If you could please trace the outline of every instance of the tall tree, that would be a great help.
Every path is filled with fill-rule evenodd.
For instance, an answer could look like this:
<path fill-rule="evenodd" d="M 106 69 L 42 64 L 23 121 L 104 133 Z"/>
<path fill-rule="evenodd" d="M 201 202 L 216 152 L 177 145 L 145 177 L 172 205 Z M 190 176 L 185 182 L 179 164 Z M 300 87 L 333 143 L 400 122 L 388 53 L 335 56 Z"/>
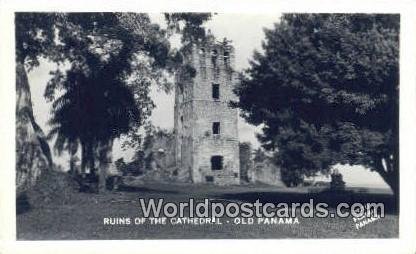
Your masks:
<path fill-rule="evenodd" d="M 181 64 L 180 54 L 170 48 L 167 31 L 183 33 L 183 41 L 188 43 L 195 38 L 201 38 L 201 32 L 195 35 L 189 31 L 204 31 L 200 26 L 209 18 L 211 14 L 165 14 L 166 19 L 170 21 L 168 30 L 161 29 L 158 25 L 151 23 L 149 16 L 145 14 L 127 13 L 18 13 L 16 17 L 16 48 L 18 101 L 17 112 L 24 112 L 25 105 L 31 105 L 29 87 L 27 83 L 18 80 L 27 80 L 26 70 L 38 66 L 40 56 L 69 68 L 57 68 L 47 86 L 44 97 L 53 102 L 53 116 L 50 121 L 52 128 L 49 137 L 56 137 L 55 148 L 59 153 L 67 149 L 74 157 L 80 144 L 82 151 L 82 167 L 95 168 L 95 157 L 99 156 L 101 172 L 105 172 L 106 163 L 110 160 L 109 156 L 113 139 L 127 133 L 135 133 L 146 120 L 154 106 L 149 96 L 150 86 L 155 83 L 169 90 L 171 86 L 166 74 L 174 72 Z M 28 92 L 23 95 L 18 91 L 21 83 Z M 37 124 L 32 120 L 33 129 L 39 130 Z M 44 136 L 41 131 L 37 131 L 38 136 Z M 24 154 L 20 150 L 18 145 L 18 154 Z M 33 112 L 28 118 L 33 120 Z"/>
<path fill-rule="evenodd" d="M 95 162 L 97 156 L 99 163 L 100 189 L 104 190 L 106 168 L 111 161 L 111 152 L 113 140 L 121 135 L 135 133 L 143 124 L 151 113 L 153 102 L 149 96 L 150 86 L 155 83 L 169 91 L 171 85 L 167 78 L 167 74 L 172 73 L 181 63 L 178 52 L 171 49 L 168 39 L 167 31 L 152 23 L 147 14 L 125 13 L 73 13 L 65 15 L 65 25 L 57 29 L 59 33 L 59 42 L 56 46 L 61 53 L 60 58 L 71 66 L 64 74 L 59 69 L 55 73 L 54 77 L 48 85 L 44 96 L 53 102 L 53 116 L 50 122 L 53 128 L 50 134 L 57 137 L 58 147 L 63 148 L 63 144 L 73 144 L 79 141 L 82 149 L 82 169 L 88 164 L 91 170 L 96 169 Z M 64 92 L 56 96 L 58 89 Z"/>
<path fill-rule="evenodd" d="M 27 77 L 27 72 L 39 65 L 39 58 L 50 55 L 51 47 L 54 43 L 54 24 L 58 16 L 57 14 L 21 13 L 16 13 L 15 17 L 16 39 L 16 105 L 16 189 L 18 194 L 32 187 L 40 175 L 47 172 L 53 166 L 51 154 L 44 133 L 37 123 L 33 113 L 29 81 Z"/>
<path fill-rule="evenodd" d="M 263 53 L 256 52 L 244 79 L 236 91 L 240 98 L 238 105 L 242 110 L 242 114 L 249 122 L 257 125 L 264 124 L 263 133 L 260 139 L 266 149 L 278 149 L 278 162 L 286 170 L 298 171 L 302 174 L 312 174 L 318 171 L 327 172 L 333 165 L 338 163 L 364 166 L 379 173 L 394 192 L 398 193 L 398 97 L 399 63 L 399 15 L 341 14 L 292 14 L 283 16 L 273 29 L 265 30 L 266 39 L 263 43 Z"/>
<path fill-rule="evenodd" d="M 91 170 L 96 169 L 95 162 L 97 156 L 99 163 L 100 189 L 104 190 L 106 168 L 111 161 L 111 152 L 113 140 L 123 134 L 127 133 L 136 126 L 140 126 L 150 114 L 153 104 L 149 96 L 150 86 L 153 82 L 163 83 L 163 70 L 169 70 L 170 61 L 172 61 L 170 46 L 163 30 L 151 23 L 149 17 L 144 14 L 92 13 L 66 14 L 66 26 L 59 30 L 60 42 L 57 46 L 62 54 L 62 58 L 71 66 L 64 74 L 58 70 L 46 89 L 45 96 L 53 102 L 53 116 L 50 121 L 52 127 L 51 136 L 57 135 L 57 145 L 63 148 L 62 144 L 70 144 L 79 141 L 82 149 L 82 169 L 88 164 Z M 63 91 L 56 97 L 58 89 Z"/>

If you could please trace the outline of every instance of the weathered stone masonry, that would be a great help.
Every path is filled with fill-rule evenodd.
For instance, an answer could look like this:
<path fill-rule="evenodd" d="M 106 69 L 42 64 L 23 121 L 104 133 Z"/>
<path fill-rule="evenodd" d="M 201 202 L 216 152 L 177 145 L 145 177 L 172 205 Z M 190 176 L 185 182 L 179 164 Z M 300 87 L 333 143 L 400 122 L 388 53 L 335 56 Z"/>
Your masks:
<path fill-rule="evenodd" d="M 216 184 L 239 184 L 240 180 L 239 171 L 239 146 L 237 122 L 238 114 L 236 109 L 229 107 L 229 102 L 236 99 L 232 90 L 237 81 L 236 74 L 233 69 L 234 63 L 234 48 L 225 40 L 221 42 L 216 42 L 213 37 L 205 42 L 193 45 L 184 59 L 186 63 L 193 67 L 196 73 L 183 72 L 177 75 L 175 93 L 175 111 L 174 122 L 176 145 L 175 150 L 176 164 L 179 170 L 178 177 L 183 180 L 198 183 L 212 182 Z"/>

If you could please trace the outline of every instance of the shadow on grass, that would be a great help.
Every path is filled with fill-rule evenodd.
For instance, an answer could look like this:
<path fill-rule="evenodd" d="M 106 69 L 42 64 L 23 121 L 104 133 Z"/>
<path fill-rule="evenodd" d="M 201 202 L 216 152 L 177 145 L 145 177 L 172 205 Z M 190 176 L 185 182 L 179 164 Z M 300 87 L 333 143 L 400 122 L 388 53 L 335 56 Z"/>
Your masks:
<path fill-rule="evenodd" d="M 25 213 L 31 210 L 31 206 L 30 204 L 27 196 L 26 193 L 24 193 L 20 195 L 16 198 L 16 213 L 17 215 Z"/>
<path fill-rule="evenodd" d="M 125 192 L 134 192 L 149 193 L 154 194 L 152 193 L 159 194 L 157 193 L 170 194 L 175 194 L 180 193 L 177 191 L 167 190 L 153 189 L 145 187 L 139 187 L 133 186 L 121 185 L 118 187 L 118 191 Z"/>
<path fill-rule="evenodd" d="M 399 212 L 396 198 L 390 194 L 362 193 L 357 193 L 350 191 L 336 192 L 328 191 L 324 191 L 317 193 L 298 193 L 271 191 L 269 192 L 252 192 L 230 193 L 218 195 L 215 198 L 230 200 L 236 200 L 254 203 L 257 199 L 262 203 L 270 202 L 271 203 L 292 203 L 308 203 L 312 198 L 314 203 L 314 204 L 322 202 L 328 204 L 330 208 L 336 208 L 337 205 L 341 203 L 347 203 L 351 205 L 354 203 L 384 203 L 384 210 L 386 214 L 398 215 Z"/>

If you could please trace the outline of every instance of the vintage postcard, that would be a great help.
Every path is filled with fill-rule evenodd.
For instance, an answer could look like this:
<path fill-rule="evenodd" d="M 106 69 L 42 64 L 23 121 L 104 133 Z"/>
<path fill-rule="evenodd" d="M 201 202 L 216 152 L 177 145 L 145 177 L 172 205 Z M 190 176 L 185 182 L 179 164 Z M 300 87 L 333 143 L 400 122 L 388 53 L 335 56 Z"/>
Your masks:
<path fill-rule="evenodd" d="M 153 6 L 147 2 L 147 8 L 109 6 L 100 10 L 76 1 L 75 8 L 18 7 L 5 1 L 1 21 L 7 26 L 4 65 L 14 74 L 2 79 L 2 98 L 10 111 L 4 115 L 4 133 L 10 133 L 13 146 L 2 142 L 1 149 L 12 168 L 3 168 L 10 180 L 4 187 L 4 214 L 13 213 L 3 239 L 3 253 L 16 253 L 37 242 L 41 245 L 31 250 L 71 245 L 72 240 L 96 240 L 81 242 L 76 251 L 109 251 L 126 242 L 126 253 L 141 245 L 144 252 L 164 252 L 149 246 L 159 242 L 168 251 L 171 245 L 182 244 L 175 251 L 185 252 L 221 250 L 219 246 L 238 246 L 234 251 L 245 252 L 262 245 L 275 252 L 280 242 L 286 251 L 300 240 L 296 252 L 320 252 L 314 241 L 327 249 L 351 252 L 355 241 L 369 252 L 412 253 L 415 226 L 414 147 L 416 81 L 414 76 L 416 39 L 416 3 L 403 2 L 391 9 L 385 4 L 374 2 L 375 9 L 301 9 L 269 2 L 251 3 L 235 9 L 208 8 L 187 9 L 186 3 L 177 2 L 183 9 Z M 246 242 L 232 240 L 255 240 L 256 244 L 245 249 Z M 106 240 L 130 240 L 112 244 Z"/>

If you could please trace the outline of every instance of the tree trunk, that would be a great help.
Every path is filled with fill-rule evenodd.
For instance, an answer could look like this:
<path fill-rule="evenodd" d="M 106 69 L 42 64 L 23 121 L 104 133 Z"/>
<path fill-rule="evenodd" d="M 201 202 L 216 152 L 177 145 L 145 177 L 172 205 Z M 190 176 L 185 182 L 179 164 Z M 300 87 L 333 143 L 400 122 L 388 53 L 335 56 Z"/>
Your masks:
<path fill-rule="evenodd" d="M 112 163 L 112 158 L 111 154 L 113 142 L 109 141 L 110 142 L 105 142 L 101 143 L 98 147 L 99 165 L 98 171 L 99 177 L 99 182 L 98 189 L 100 193 L 102 193 L 106 191 L 106 186 L 107 172 L 111 163 Z"/>
<path fill-rule="evenodd" d="M 83 140 L 81 143 L 81 174 L 85 174 L 86 172 L 86 165 L 87 159 L 86 144 Z"/>
<path fill-rule="evenodd" d="M 94 149 L 95 151 L 93 144 L 90 143 L 88 146 L 88 166 L 90 171 L 88 172 L 92 173 L 95 173 L 95 156 Z"/>
<path fill-rule="evenodd" d="M 75 162 L 75 156 L 72 152 L 70 155 L 70 170 L 72 177 L 75 177 L 77 172 L 76 173 Z"/>
<path fill-rule="evenodd" d="M 385 182 L 389 185 L 393 192 L 395 196 L 398 196 L 399 192 L 399 176 L 397 172 L 388 172 L 383 178 Z"/>
<path fill-rule="evenodd" d="M 399 191 L 399 165 L 397 160 L 395 159 L 389 159 L 384 158 L 377 161 L 379 162 L 376 165 L 376 170 L 387 184 L 388 184 L 396 198 L 398 199 Z"/>
<path fill-rule="evenodd" d="M 41 175 L 52 169 L 53 165 L 50 150 L 45 135 L 34 119 L 32 104 L 31 99 L 31 94 L 26 71 L 22 62 L 18 61 L 16 63 L 16 188 L 17 194 L 19 194 L 33 186 Z"/>
<path fill-rule="evenodd" d="M 81 144 L 82 153 L 81 156 L 81 170 L 83 174 L 87 173 L 87 168 L 89 172 L 89 173 L 93 173 L 95 167 L 94 163 L 95 165 L 93 146 L 91 143 L 91 141 L 82 141 Z"/>

